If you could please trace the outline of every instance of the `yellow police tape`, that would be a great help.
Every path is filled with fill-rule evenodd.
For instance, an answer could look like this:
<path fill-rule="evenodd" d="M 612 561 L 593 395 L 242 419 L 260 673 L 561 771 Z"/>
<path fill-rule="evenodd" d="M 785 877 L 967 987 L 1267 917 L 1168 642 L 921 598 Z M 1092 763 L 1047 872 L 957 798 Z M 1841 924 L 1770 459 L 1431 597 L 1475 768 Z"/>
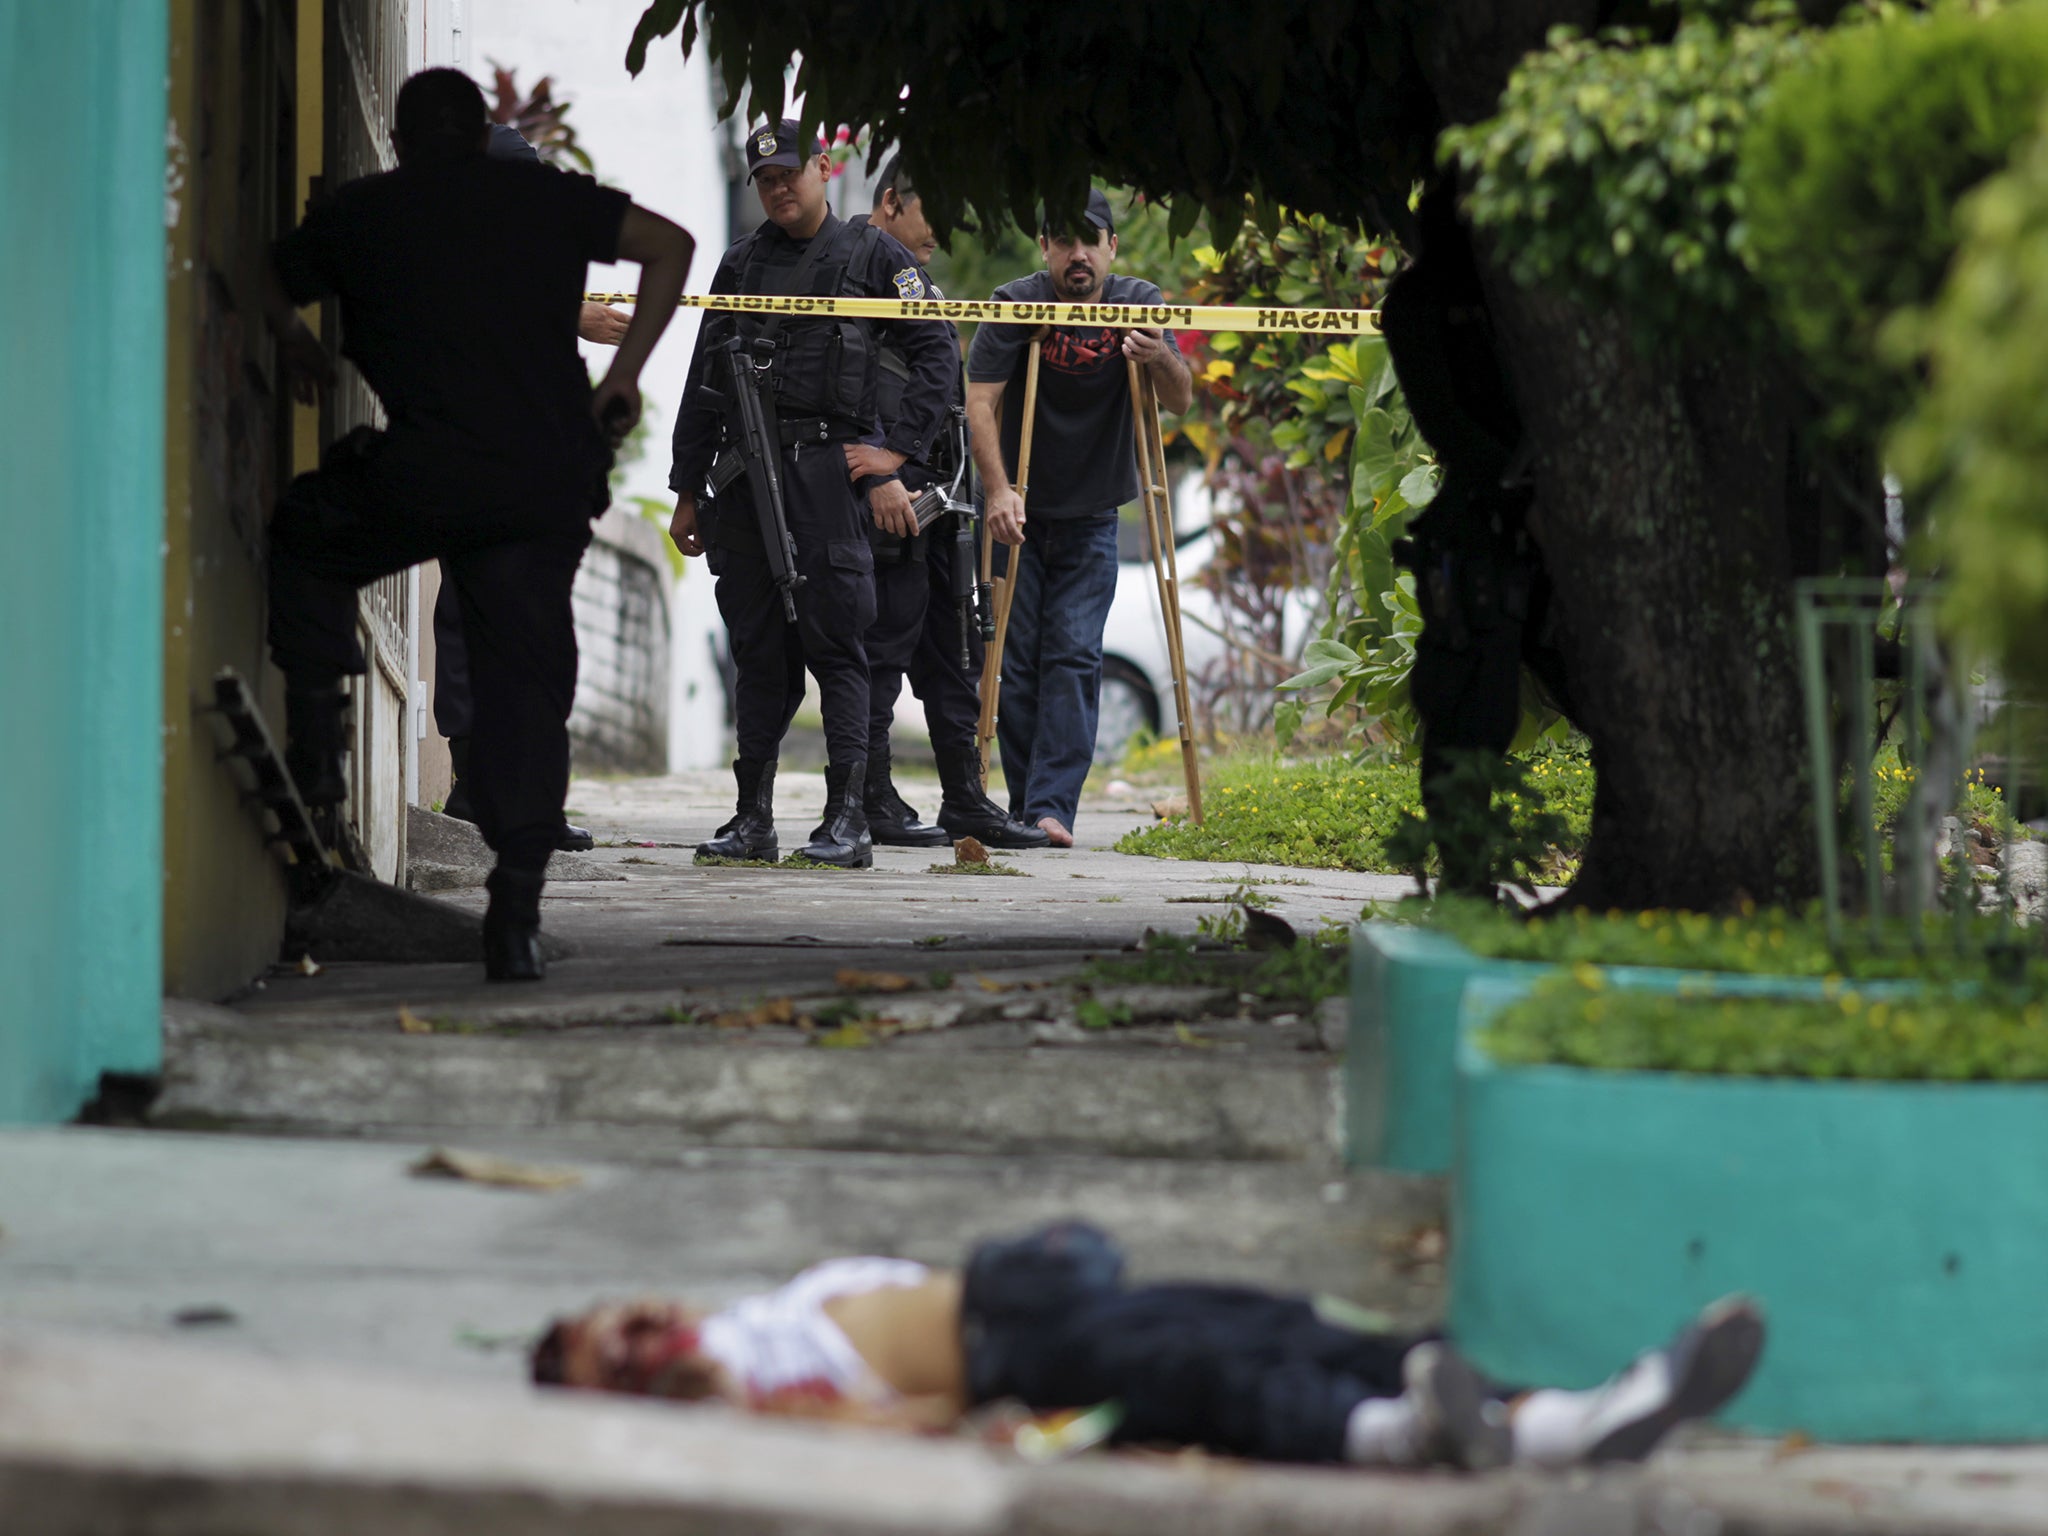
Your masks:
<path fill-rule="evenodd" d="M 1026 303 L 943 299 L 911 300 L 877 298 L 686 294 L 679 299 L 679 307 L 859 319 L 900 319 L 1123 328 L 1156 327 L 1202 331 L 1377 334 L 1378 312 L 1368 309 L 1317 309 L 1284 307 L 1100 304 L 1053 302 Z M 605 304 L 633 304 L 637 296 L 630 293 L 590 293 L 585 300 Z"/>

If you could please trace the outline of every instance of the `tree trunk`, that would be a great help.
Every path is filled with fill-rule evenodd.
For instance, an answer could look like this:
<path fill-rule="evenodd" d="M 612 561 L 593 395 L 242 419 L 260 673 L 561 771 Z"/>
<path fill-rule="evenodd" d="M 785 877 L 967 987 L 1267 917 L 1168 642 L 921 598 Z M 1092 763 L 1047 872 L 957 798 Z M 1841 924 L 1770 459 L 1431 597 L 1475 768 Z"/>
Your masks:
<path fill-rule="evenodd" d="M 1554 582 L 1553 625 L 1581 726 L 1591 740 L 1597 785 L 1591 835 L 1570 900 L 1597 908 L 1728 907 L 1746 896 L 1761 902 L 1805 900 L 1817 889 L 1787 540 L 1791 434 L 1797 405 L 1767 367 L 1736 348 L 1682 362 L 1640 355 L 1622 318 L 1516 285 L 1496 264 L 1487 276 L 1488 302 L 1535 463 L 1538 495 L 1531 526 Z M 1602 0 L 1443 0 L 1419 21 L 1412 45 L 1443 122 L 1467 123 L 1492 115 L 1512 67 L 1558 23 L 1589 29 L 1613 19 Z"/>
<path fill-rule="evenodd" d="M 1803 901 L 1817 886 L 1792 604 L 1787 495 L 1793 402 L 1767 369 L 1737 353 L 1683 363 L 1639 354 L 1624 323 L 1493 274 L 1489 298 L 1536 461 L 1538 499 L 1531 526 L 1554 581 L 1554 627 L 1582 727 L 1590 738 L 1597 784 L 1591 834 L 1571 901 L 1599 908 L 1726 907 L 1748 897 L 1760 902 Z"/>

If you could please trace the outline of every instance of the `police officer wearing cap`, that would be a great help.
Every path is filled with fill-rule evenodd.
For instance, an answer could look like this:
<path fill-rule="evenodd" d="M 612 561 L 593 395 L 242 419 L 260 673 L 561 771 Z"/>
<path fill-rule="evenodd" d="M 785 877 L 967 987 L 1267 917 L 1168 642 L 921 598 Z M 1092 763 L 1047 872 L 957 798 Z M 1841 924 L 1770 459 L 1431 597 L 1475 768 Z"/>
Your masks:
<path fill-rule="evenodd" d="M 711 311 L 703 324 L 674 438 L 670 485 L 679 495 L 670 533 L 684 554 L 707 556 L 736 666 L 737 805 L 734 816 L 697 850 L 700 861 L 775 860 L 780 850 L 773 817 L 773 787 L 779 746 L 804 692 L 805 667 L 818 679 L 827 744 L 827 805 L 801 855 L 812 862 L 848 868 L 872 865 L 872 841 L 864 808 L 869 732 L 869 680 L 863 636 L 876 615 L 870 524 L 901 532 L 916 528 L 901 467 L 924 456 L 944 427 L 961 360 L 942 323 Z M 767 221 L 724 253 L 709 290 L 713 293 L 921 299 L 924 281 L 912 253 L 879 229 L 844 224 L 827 207 L 830 160 L 816 137 L 788 118 L 750 134 L 746 154 Z M 709 394 L 711 357 L 732 335 L 772 345 L 771 383 L 787 526 L 796 550 L 795 624 L 788 622 L 738 454 L 734 401 Z M 907 369 L 900 412 L 885 432 L 876 432 L 880 335 L 900 347 Z"/>
<path fill-rule="evenodd" d="M 953 514 L 921 533 L 897 533 L 878 520 L 869 530 L 875 558 L 876 618 L 866 637 L 870 685 L 870 727 L 865 808 L 875 843 L 903 846 L 945 846 L 955 837 L 972 836 L 991 847 L 1027 849 L 1047 846 L 1049 834 L 1012 818 L 982 791 L 978 741 L 979 698 L 976 677 L 962 668 L 959 602 L 970 594 L 955 591 L 952 562 L 947 558 Z M 944 794 L 936 825 L 923 824 L 897 791 L 890 775 L 890 738 L 894 709 L 906 676 L 923 708 Z M 872 212 L 849 219 L 851 226 L 872 225 L 897 240 L 921 262 L 929 260 L 938 242 L 899 155 L 889 160 L 876 186 Z M 910 368 L 891 337 L 880 339 L 879 410 L 885 432 L 900 418 Z M 906 462 L 900 473 L 912 492 L 952 476 L 958 445 L 947 432 L 922 461 Z M 948 406 L 964 409 L 964 391 L 957 367 L 951 375 Z M 857 468 L 873 450 L 856 445 L 847 451 Z M 945 297 L 925 272 L 922 281 L 930 298 Z M 946 322 L 949 342 L 958 356 L 957 330 Z M 978 653 L 979 631 L 969 631 Z"/>

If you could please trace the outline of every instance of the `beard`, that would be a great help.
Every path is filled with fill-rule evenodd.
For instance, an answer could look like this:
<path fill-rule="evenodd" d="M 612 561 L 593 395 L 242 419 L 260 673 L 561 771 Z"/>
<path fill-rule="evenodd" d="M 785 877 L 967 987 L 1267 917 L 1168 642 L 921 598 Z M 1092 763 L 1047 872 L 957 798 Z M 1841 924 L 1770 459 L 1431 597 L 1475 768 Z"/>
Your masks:
<path fill-rule="evenodd" d="M 1101 288 L 1101 279 L 1091 267 L 1084 263 L 1072 263 L 1063 269 L 1056 280 L 1056 287 L 1063 298 L 1075 300 L 1085 300 L 1093 297 Z"/>

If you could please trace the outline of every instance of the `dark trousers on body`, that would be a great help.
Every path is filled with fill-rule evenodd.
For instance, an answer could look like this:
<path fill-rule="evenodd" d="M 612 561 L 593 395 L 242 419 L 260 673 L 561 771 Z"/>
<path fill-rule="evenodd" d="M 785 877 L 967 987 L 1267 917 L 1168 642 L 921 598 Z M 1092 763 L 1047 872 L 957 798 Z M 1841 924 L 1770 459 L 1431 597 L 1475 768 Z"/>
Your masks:
<path fill-rule="evenodd" d="M 569 769 L 568 727 L 578 660 L 569 591 L 590 535 L 587 495 L 564 495 L 541 507 L 533 497 L 495 498 L 461 477 L 431 445 L 375 436 L 334 453 L 320 471 L 298 477 L 281 497 L 271 526 L 269 636 L 273 657 L 293 688 L 321 688 L 367 668 L 356 630 L 357 588 L 434 557 L 457 596 L 468 656 L 475 752 L 471 791 L 479 828 L 505 868 L 539 873 L 562 836 Z"/>
<path fill-rule="evenodd" d="M 978 676 L 982 645 L 977 628 L 969 626 L 973 673 L 961 669 L 959 615 L 951 578 L 950 528 L 944 519 L 916 541 L 877 541 L 875 549 L 876 618 L 866 637 L 870 693 L 870 756 L 879 757 L 887 747 L 897 701 L 906 678 L 925 711 L 932 746 L 939 755 L 974 752 L 979 715 Z"/>
<path fill-rule="evenodd" d="M 1243 1287 L 1186 1284 L 1124 1287 L 1121 1255 L 1102 1233 L 1081 1223 L 1063 1223 L 1019 1239 L 981 1244 L 971 1256 L 965 1275 L 961 1315 L 970 1395 L 977 1404 L 1011 1397 L 1038 1411 L 1088 1407 L 1114 1399 L 1124 1414 L 1112 1438 L 1122 1443 L 1195 1445 L 1226 1454 L 1278 1461 L 1342 1461 L 1347 1420 L 1359 1401 L 1402 1394 L 1401 1363 L 1414 1340 L 1363 1332 L 1325 1319 L 1312 1301 Z"/>
<path fill-rule="evenodd" d="M 728 630 L 736 675 L 734 709 L 737 755 L 749 761 L 772 761 L 804 695 L 806 668 L 818 680 L 829 760 L 836 764 L 866 757 L 869 725 L 868 666 L 863 638 L 875 616 L 874 561 L 865 529 L 868 513 L 848 481 L 840 444 L 819 444 L 781 462 L 786 514 L 804 584 L 796 593 L 797 623 L 789 624 L 769 567 L 744 478 L 720 494 L 711 513 L 707 553 L 720 612 Z"/>
<path fill-rule="evenodd" d="M 1117 585 L 1116 512 L 1098 515 L 1028 521 L 1024 546 L 1008 551 L 1016 571 L 1016 589 L 1003 656 L 998 738 L 1012 815 L 1030 826 L 1051 815 L 1072 830 L 1082 788 L 1093 760 L 1101 690 L 1104 630 Z"/>

